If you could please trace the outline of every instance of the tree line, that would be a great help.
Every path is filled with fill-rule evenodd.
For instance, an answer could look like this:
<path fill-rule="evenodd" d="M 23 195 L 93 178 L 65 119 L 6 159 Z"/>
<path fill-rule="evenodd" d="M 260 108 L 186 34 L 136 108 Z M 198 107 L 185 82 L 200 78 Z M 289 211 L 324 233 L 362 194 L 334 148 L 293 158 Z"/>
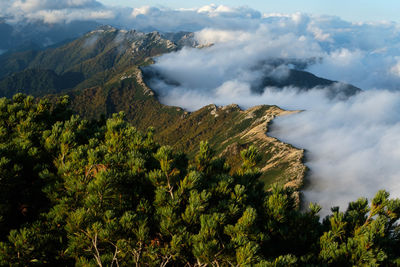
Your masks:
<path fill-rule="evenodd" d="M 318 214 L 321 208 L 312 202 L 307 211 L 299 211 L 291 189 L 275 186 L 265 192 L 256 164 L 260 158 L 255 147 L 251 146 L 241 152 L 242 166 L 233 174 L 223 158 L 217 156 L 207 142 L 202 142 L 195 158 L 191 160 L 183 153 L 154 142 L 154 129 L 150 128 L 144 134 L 138 131 L 124 119 L 124 113 L 113 114 L 112 118 L 95 121 L 82 120 L 68 109 L 68 97 L 63 97 L 53 104 L 46 100 L 18 94 L 11 99 L 0 98 L 0 266 L 7 266 L 208 266 L 333 266 L 374 265 L 395 266 L 400 264 L 399 223 L 400 199 L 390 199 L 388 191 L 379 191 L 371 201 L 362 198 L 350 203 L 344 212 L 332 207 L 332 214 L 322 219 Z"/>

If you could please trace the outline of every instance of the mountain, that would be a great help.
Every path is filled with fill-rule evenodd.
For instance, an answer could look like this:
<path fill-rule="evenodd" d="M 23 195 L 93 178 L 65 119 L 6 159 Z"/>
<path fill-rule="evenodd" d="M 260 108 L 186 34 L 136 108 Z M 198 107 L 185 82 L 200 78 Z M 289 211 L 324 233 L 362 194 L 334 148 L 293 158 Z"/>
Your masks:
<path fill-rule="evenodd" d="M 240 151 L 255 143 L 262 155 L 262 160 L 258 166 L 263 172 L 261 178 L 268 189 L 272 183 L 277 183 L 290 186 L 298 190 L 302 186 L 307 167 L 302 164 L 304 151 L 293 147 L 267 135 L 268 125 L 276 116 L 283 116 L 292 113 L 273 106 L 259 106 L 243 111 L 236 105 L 221 107 L 210 105 L 191 113 L 177 107 L 166 106 L 158 102 L 156 96 L 144 82 L 140 68 L 133 68 L 105 85 L 69 92 L 73 110 L 82 116 L 88 118 L 100 118 L 101 114 L 109 115 L 116 112 L 124 111 L 128 120 L 137 128 L 143 131 L 150 127 L 154 127 L 156 132 L 155 136 L 156 140 L 162 143 L 171 145 L 177 150 L 185 151 L 192 158 L 197 152 L 200 141 L 207 139 L 219 155 L 224 155 L 234 171 L 240 166 Z"/>
<path fill-rule="evenodd" d="M 301 70 L 293 69 L 285 69 L 284 71 L 285 73 L 281 75 L 275 75 L 267 72 L 255 83 L 253 85 L 251 89 L 255 92 L 259 93 L 263 93 L 266 87 L 284 88 L 285 87 L 295 87 L 302 91 L 306 91 L 312 89 L 322 89 L 328 91 L 328 96 L 333 97 L 346 98 L 355 94 L 361 92 L 361 89 L 349 84 L 343 83 L 322 78 L 315 75 L 309 72 Z"/>
<path fill-rule="evenodd" d="M 7 50 L 10 48 L 11 38 L 13 30 L 13 27 L 5 22 L 0 20 L 0 36 L 2 36 L 2 38 L 0 40 L 0 49 L 3 50 Z"/>
<path fill-rule="evenodd" d="M 0 81 L 0 90 L 3 95 L 10 98 L 16 93 L 20 93 L 29 94 L 35 96 L 42 96 L 48 94 L 54 94 L 74 87 L 85 79 L 81 73 L 73 72 L 68 72 L 61 75 L 56 74 L 55 71 L 43 69 L 27 69 L 20 72 L 15 73 L 6 77 Z"/>
<path fill-rule="evenodd" d="M 82 84 L 78 84 L 73 87 L 86 88 L 102 84 L 113 77 L 118 73 L 125 70 L 129 67 L 151 63 L 151 57 L 179 49 L 182 46 L 162 37 L 160 33 L 154 32 L 146 34 L 141 32 L 120 30 L 109 26 L 103 26 L 73 41 L 61 46 L 44 50 L 34 50 L 2 55 L 0 58 L 0 79 L 15 73 L 29 69 L 33 69 L 46 71 L 50 70 L 54 71 L 57 75 L 64 75 L 68 73 L 77 73 L 83 76 L 84 80 Z M 55 91 L 62 91 L 64 88 L 56 88 Z M 180 39 L 185 39 L 186 35 L 182 35 Z M 33 88 L 34 91 L 40 88 Z M 5 95 L 3 91 L 0 94 Z M 25 90 L 27 94 L 29 91 Z"/>
<path fill-rule="evenodd" d="M 101 119 L 117 112 L 124 111 L 127 119 L 139 130 L 145 130 L 149 127 L 155 127 L 157 141 L 171 145 L 174 149 L 184 151 L 193 159 L 201 140 L 208 140 L 218 154 L 227 158 L 233 173 L 240 165 L 240 151 L 255 143 L 262 155 L 262 160 L 258 166 L 263 172 L 261 178 L 268 189 L 275 182 L 298 189 L 302 186 L 307 167 L 302 164 L 304 151 L 283 143 L 266 135 L 269 123 L 277 116 L 284 116 L 292 113 L 273 106 L 259 106 L 243 111 L 236 105 L 221 107 L 210 105 L 191 113 L 177 107 L 165 106 L 159 102 L 154 92 L 146 84 L 155 77 L 167 79 L 160 74 L 152 71 L 153 57 L 178 50 L 184 46 L 198 47 L 191 33 L 144 33 L 133 30 L 121 30 L 108 26 L 102 26 L 73 41 L 43 50 L 39 49 L 14 53 L 3 54 L 0 58 L 0 95 L 9 96 L 17 91 L 53 99 L 65 94 L 69 94 L 72 110 L 86 119 Z M 266 63 L 258 68 L 259 80 L 255 81 L 252 89 L 260 94 L 268 85 L 278 88 L 293 86 L 304 89 L 329 87 L 335 95 L 347 96 L 356 93 L 359 89 L 350 85 L 342 84 L 318 77 L 304 70 L 303 63 L 299 62 L 292 68 L 286 68 L 290 64 L 276 66 Z"/>
<path fill-rule="evenodd" d="M 283 116 L 295 113 L 296 112 L 283 110 L 276 106 L 261 105 L 253 107 L 247 110 L 241 110 L 238 105 L 233 104 L 227 106 L 219 107 L 212 105 L 206 106 L 192 113 L 187 113 L 173 124 L 159 132 L 158 137 L 160 142 L 170 144 L 179 150 L 186 151 L 190 155 L 194 156 L 198 143 L 202 140 L 208 140 L 217 152 L 227 158 L 228 163 L 232 166 L 232 172 L 236 171 L 241 160 L 240 151 L 246 148 L 252 144 L 257 146 L 262 156 L 262 160 L 258 166 L 263 172 L 261 179 L 265 184 L 268 189 L 273 183 L 290 186 L 296 189 L 300 189 L 306 170 L 305 166 L 302 164 L 304 151 L 283 143 L 274 138 L 267 136 L 268 126 L 271 121 L 277 116 Z"/>
<path fill-rule="evenodd" d="M 2 55 L 0 57 L 0 80 L 10 75 L 26 76 L 23 72 L 28 69 L 33 69 L 37 72 L 43 71 L 42 77 L 50 70 L 59 75 L 73 73 L 77 76 L 81 76 L 85 78 L 72 81 L 73 87 L 55 85 L 53 92 L 61 92 L 67 89 L 75 88 L 82 89 L 104 84 L 109 80 L 131 67 L 138 66 L 149 66 L 152 62 L 152 57 L 177 50 L 185 46 L 195 47 L 199 44 L 195 41 L 193 33 L 186 32 L 172 33 L 160 33 L 156 32 L 144 33 L 133 30 L 119 30 L 110 26 L 102 26 L 69 43 L 43 50 L 38 49 Z M 360 91 L 360 89 L 351 85 L 337 82 L 318 77 L 304 70 L 310 62 L 302 62 L 294 60 L 282 60 L 276 59 L 254 65 L 254 69 L 260 72 L 259 78 L 254 81 L 251 89 L 257 93 L 262 93 L 266 87 L 274 87 L 278 88 L 289 87 L 295 87 L 305 91 L 313 88 L 325 88 L 332 97 L 337 96 L 348 97 Z M 164 77 L 151 67 L 143 68 L 145 83 L 151 83 L 151 79 L 155 77 L 164 80 L 170 78 Z M 40 90 L 31 84 L 24 89 L 13 87 L 6 90 L 16 92 L 20 91 L 30 94 Z M 0 86 L 0 94 L 10 96 L 4 92 Z M 169 80 L 168 83 L 179 84 Z M 289 68 L 290 64 L 294 68 Z"/>

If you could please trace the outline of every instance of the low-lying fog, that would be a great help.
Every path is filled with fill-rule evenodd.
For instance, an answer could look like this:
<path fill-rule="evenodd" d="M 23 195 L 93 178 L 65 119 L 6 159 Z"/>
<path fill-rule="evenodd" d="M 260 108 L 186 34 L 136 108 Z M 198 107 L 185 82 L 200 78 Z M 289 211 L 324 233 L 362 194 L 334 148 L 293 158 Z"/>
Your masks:
<path fill-rule="evenodd" d="M 307 150 L 307 165 L 310 169 L 309 186 L 304 189 L 305 200 L 323 204 L 325 214 L 331 206 L 336 205 L 346 208 L 346 203 L 362 196 L 372 197 L 378 189 L 385 189 L 391 192 L 392 196 L 400 197 L 400 184 L 398 180 L 400 176 L 400 94 L 397 90 L 400 72 L 397 60 L 391 53 L 397 50 L 398 43 L 377 52 L 379 44 L 364 49 L 350 40 L 346 41 L 355 47 L 347 47 L 344 43 L 336 48 L 329 46 L 336 43 L 334 37 L 326 33 L 326 43 L 316 40 L 316 36 L 307 36 L 292 32 L 283 33 L 272 30 L 270 25 L 264 24 L 254 31 L 233 31 L 206 29 L 197 33 L 196 36 L 200 43 L 214 45 L 199 49 L 189 48 L 157 58 L 155 65 L 150 68 L 160 75 L 150 81 L 150 85 L 158 94 L 164 104 L 181 106 L 189 110 L 194 110 L 210 103 L 221 105 L 236 103 L 245 108 L 261 104 L 277 105 L 285 109 L 304 111 L 296 115 L 277 118 L 269 134 L 296 146 Z M 334 98 L 329 92 L 332 88 L 317 88 L 309 90 L 303 90 L 293 87 L 278 88 L 268 87 L 261 93 L 251 89 L 265 76 L 280 80 L 285 79 L 290 68 L 296 67 L 291 61 L 299 62 L 303 62 L 302 68 L 325 78 L 351 83 L 365 90 L 346 99 L 341 94 Z M 280 65 L 267 63 L 277 62 L 277 58 L 284 59 Z"/>

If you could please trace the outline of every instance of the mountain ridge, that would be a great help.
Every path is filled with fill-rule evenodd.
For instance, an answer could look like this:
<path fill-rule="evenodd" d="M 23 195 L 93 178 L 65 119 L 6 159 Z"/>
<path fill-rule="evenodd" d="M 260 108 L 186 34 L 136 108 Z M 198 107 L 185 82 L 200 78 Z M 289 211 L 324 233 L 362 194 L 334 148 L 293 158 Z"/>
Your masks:
<path fill-rule="evenodd" d="M 56 77 L 73 73 L 79 74 L 83 78 L 71 86 L 57 90 L 36 93 L 54 100 L 65 93 L 70 96 L 72 110 L 86 119 L 101 119 L 102 115 L 108 117 L 117 112 L 124 111 L 127 119 L 140 130 L 145 130 L 150 127 L 155 127 L 157 141 L 170 145 L 175 149 L 185 151 L 192 157 L 196 154 L 199 142 L 207 139 L 219 155 L 225 156 L 233 171 L 239 167 L 240 151 L 255 143 L 262 154 L 263 161 L 258 166 L 263 172 L 261 179 L 268 189 L 274 182 L 292 187 L 296 190 L 300 190 L 307 169 L 303 163 L 304 151 L 266 135 L 269 123 L 277 116 L 283 116 L 293 113 L 274 106 L 263 105 L 244 110 L 235 104 L 222 107 L 210 105 L 193 112 L 188 112 L 178 107 L 165 106 L 158 101 L 156 92 L 152 91 L 146 70 L 154 62 L 153 57 L 178 50 L 184 45 L 197 46 L 195 42 L 190 41 L 193 37 L 192 33 L 163 34 L 156 32 L 144 33 L 133 30 L 127 31 L 105 26 L 89 32 L 82 37 L 60 46 L 38 51 L 19 52 L 14 56 L 9 54 L 0 56 L 0 75 L 8 79 L 36 69 L 37 73 L 52 73 Z M 306 77 L 315 77 L 316 84 L 326 82 L 335 83 L 301 70 L 294 70 L 294 74 L 300 74 Z M 24 93 L 30 94 L 36 91 L 32 88 Z"/>

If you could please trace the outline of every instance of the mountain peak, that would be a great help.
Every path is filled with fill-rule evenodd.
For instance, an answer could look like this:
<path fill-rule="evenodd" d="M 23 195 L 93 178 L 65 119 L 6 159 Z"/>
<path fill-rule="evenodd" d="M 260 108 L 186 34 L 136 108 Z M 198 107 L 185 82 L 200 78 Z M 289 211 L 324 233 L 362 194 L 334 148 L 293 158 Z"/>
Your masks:
<path fill-rule="evenodd" d="M 91 33 L 97 33 L 110 32 L 114 32 L 118 31 L 118 29 L 110 25 L 103 25 L 90 32 Z"/>

